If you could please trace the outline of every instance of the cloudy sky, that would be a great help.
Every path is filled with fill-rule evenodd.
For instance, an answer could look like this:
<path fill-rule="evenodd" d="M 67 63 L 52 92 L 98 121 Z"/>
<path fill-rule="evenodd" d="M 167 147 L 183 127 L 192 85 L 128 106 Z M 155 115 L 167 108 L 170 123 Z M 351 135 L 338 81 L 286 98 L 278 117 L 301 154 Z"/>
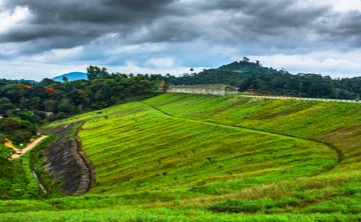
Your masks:
<path fill-rule="evenodd" d="M 285 68 L 293 73 L 308 72 L 327 74 L 336 77 L 361 76 L 361 0 L 355 0 L 147 0 L 63 0 L 59 1 L 39 0 L 0 0 L 0 78 L 11 78 L 39 79 L 73 71 L 84 71 L 89 64 L 108 67 L 109 71 L 129 73 L 163 73 L 180 74 L 188 71 L 191 66 L 197 70 L 219 66 L 247 56 L 253 60 L 259 59 L 263 65 L 278 68 Z"/>

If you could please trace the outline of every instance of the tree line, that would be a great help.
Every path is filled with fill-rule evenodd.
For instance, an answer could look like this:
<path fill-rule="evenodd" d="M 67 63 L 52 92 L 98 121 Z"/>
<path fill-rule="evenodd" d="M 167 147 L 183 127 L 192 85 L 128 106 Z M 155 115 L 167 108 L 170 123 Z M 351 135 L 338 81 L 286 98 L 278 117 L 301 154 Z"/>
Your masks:
<path fill-rule="evenodd" d="M 0 80 L 0 117 L 5 121 L 26 121 L 34 125 L 39 125 L 59 119 L 65 118 L 69 116 L 93 110 L 105 108 L 124 101 L 138 99 L 150 96 L 156 94 L 156 87 L 161 78 L 161 75 L 129 75 L 118 73 L 109 73 L 106 68 L 102 68 L 95 66 L 90 66 L 87 70 L 88 80 L 57 82 L 50 79 L 46 78 L 39 82 L 31 81 L 26 81 Z"/>

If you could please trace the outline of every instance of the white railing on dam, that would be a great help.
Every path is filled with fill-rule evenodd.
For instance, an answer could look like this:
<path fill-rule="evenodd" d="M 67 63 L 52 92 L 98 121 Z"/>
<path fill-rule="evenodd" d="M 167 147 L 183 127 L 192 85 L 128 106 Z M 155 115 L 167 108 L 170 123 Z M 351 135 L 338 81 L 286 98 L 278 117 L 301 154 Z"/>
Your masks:
<path fill-rule="evenodd" d="M 275 99 L 288 100 L 286 99 L 299 100 L 316 101 L 334 102 L 355 103 L 361 103 L 361 101 L 357 100 L 336 99 L 332 99 L 316 98 L 310 98 L 298 97 L 280 96 L 271 96 L 253 95 L 238 95 L 236 96 L 251 98 L 262 98 L 271 99 Z"/>

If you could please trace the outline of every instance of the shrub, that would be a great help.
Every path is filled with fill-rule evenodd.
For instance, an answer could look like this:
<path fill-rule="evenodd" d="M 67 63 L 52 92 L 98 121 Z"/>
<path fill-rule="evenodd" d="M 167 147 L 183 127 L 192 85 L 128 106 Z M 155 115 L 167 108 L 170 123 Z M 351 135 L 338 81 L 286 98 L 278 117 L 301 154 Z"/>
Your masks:
<path fill-rule="evenodd" d="M 6 136 L 2 134 L 0 134 L 0 144 L 4 144 L 6 140 Z"/>
<path fill-rule="evenodd" d="M 25 130 L 15 130 L 15 131 L 10 134 L 12 135 L 9 135 L 9 137 L 13 142 L 17 144 L 24 143 L 28 142 L 31 138 L 33 135 L 32 133 Z"/>
<path fill-rule="evenodd" d="M 10 118 L 7 118 L 0 121 L 0 133 L 2 133 L 3 137 L 7 137 L 13 141 L 15 143 L 27 143 L 36 132 L 36 128 L 31 122 L 27 121 Z M 3 143 L 1 136 L 0 137 L 0 144 Z"/>
<path fill-rule="evenodd" d="M 21 128 L 21 124 L 19 123 L 20 122 L 14 119 L 8 118 L 7 119 L 3 119 L 0 123 L 0 131 L 4 132 L 5 133 L 10 133 L 15 130 L 17 130 Z"/>

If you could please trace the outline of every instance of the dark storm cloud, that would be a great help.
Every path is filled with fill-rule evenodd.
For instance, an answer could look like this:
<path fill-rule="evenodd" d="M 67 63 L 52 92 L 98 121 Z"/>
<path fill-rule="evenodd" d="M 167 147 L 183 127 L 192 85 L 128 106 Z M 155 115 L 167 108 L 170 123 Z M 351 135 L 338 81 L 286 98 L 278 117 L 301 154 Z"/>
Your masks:
<path fill-rule="evenodd" d="M 81 45 L 85 45 L 94 40 L 109 33 L 115 33 L 128 44 L 147 42 L 183 42 L 195 40 L 207 41 L 212 44 L 258 44 L 260 48 L 271 47 L 294 50 L 296 46 L 313 47 L 307 35 L 316 35 L 320 41 L 324 40 L 332 43 L 344 37 L 354 44 L 360 40 L 360 13 L 337 15 L 329 7 L 319 6 L 306 7 L 301 1 L 291 0 L 260 0 L 256 1 L 242 0 L 153 0 L 149 1 L 139 0 L 63 0 L 59 1 L 39 0 L 7 0 L 4 6 L 9 10 L 13 10 L 18 6 L 28 7 L 32 15 L 25 23 L 0 35 L 0 42 L 29 42 L 29 46 L 24 48 L 27 53 L 34 53 L 55 48 L 69 48 Z"/>
<path fill-rule="evenodd" d="M 285 0 L 269 1 L 263 0 L 255 1 L 233 0 L 223 1 L 206 1 L 176 2 L 172 4 L 169 8 L 174 11 L 178 8 L 177 14 L 159 18 L 155 20 L 152 24 L 144 28 L 142 35 L 130 35 L 129 38 L 137 42 L 170 42 L 200 40 L 206 41 L 212 44 L 232 45 L 236 47 L 243 44 L 243 47 L 252 45 L 253 51 L 257 53 L 272 47 L 282 50 L 286 48 L 293 50 L 300 44 L 307 44 L 306 37 L 309 31 L 318 32 L 314 28 L 314 23 L 321 17 L 330 12 L 330 7 L 321 7 L 307 8 L 299 5 L 297 1 Z"/>
<path fill-rule="evenodd" d="M 18 6 L 27 7 L 31 13 L 31 18 L 24 24 L 8 31 L 0 36 L 0 42 L 17 42 L 36 41 L 36 43 L 40 43 L 39 39 L 42 39 L 48 47 L 63 48 L 72 47 L 78 44 L 84 44 L 105 34 L 112 33 L 117 33 L 124 34 L 135 27 L 149 24 L 154 19 L 162 16 L 165 9 L 172 1 L 168 0 L 154 0 L 150 1 L 130 0 L 110 1 L 112 0 L 90 0 L 84 1 L 66 0 L 58 1 L 38 0 L 34 1 L 30 0 L 9 0 L 5 3 L 5 7 L 10 10 L 14 10 Z M 40 47 L 35 43 L 34 48 Z"/>
<path fill-rule="evenodd" d="M 126 23 L 149 19 L 161 15 L 163 8 L 173 1 L 169 0 L 154 0 L 150 1 L 130 0 L 85 0 L 87 1 L 71 0 L 51 1 L 45 0 L 7 0 L 5 5 L 10 8 L 14 8 L 17 6 L 26 6 L 32 11 L 35 16 L 33 22 L 42 24 L 47 23 L 79 22 L 90 23 Z"/>
<path fill-rule="evenodd" d="M 334 14 L 327 17 L 322 20 L 318 25 L 318 29 L 321 34 L 325 36 L 325 41 L 326 41 L 340 45 L 347 43 L 351 47 L 357 47 L 357 48 L 361 47 L 361 11 L 349 11 L 351 12 L 340 14 Z"/>

